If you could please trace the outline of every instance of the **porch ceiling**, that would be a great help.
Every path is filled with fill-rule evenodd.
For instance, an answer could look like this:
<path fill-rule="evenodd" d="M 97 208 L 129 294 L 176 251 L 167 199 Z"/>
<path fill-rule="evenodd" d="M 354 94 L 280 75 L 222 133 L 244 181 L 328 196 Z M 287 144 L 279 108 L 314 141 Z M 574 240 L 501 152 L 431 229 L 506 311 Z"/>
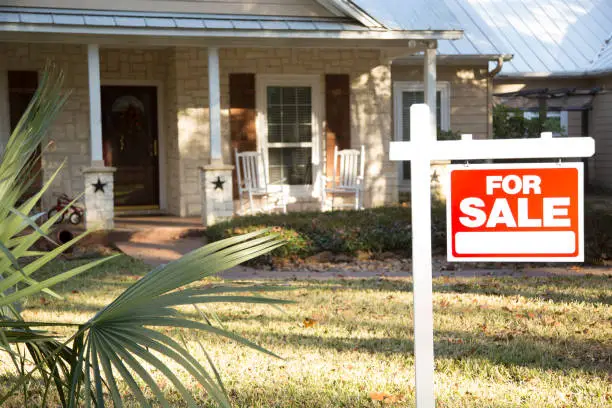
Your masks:
<path fill-rule="evenodd" d="M 279 46 L 284 42 L 289 46 L 310 46 L 328 43 L 332 46 L 393 46 L 406 45 L 407 40 L 459 39 L 463 33 L 459 30 L 402 30 L 367 27 L 345 18 L 307 18 L 279 16 L 161 13 L 107 12 L 103 11 L 5 7 L 0 7 L 0 39 L 17 40 L 25 35 L 31 41 L 48 39 L 50 35 L 57 39 L 65 40 L 76 34 L 79 42 L 83 42 L 83 36 L 106 40 L 101 43 L 125 42 L 127 36 L 133 42 L 150 43 L 153 38 L 156 44 L 163 43 L 167 45 L 196 41 L 201 45 L 219 44 L 222 40 L 244 45 Z"/>

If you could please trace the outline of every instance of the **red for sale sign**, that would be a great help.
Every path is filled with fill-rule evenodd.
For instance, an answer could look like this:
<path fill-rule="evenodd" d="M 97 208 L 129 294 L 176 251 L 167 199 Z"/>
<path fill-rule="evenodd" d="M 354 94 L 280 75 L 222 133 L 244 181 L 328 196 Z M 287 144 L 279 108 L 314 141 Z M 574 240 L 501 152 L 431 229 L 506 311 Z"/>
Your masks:
<path fill-rule="evenodd" d="M 450 192 L 447 197 L 448 261 L 582 262 L 584 258 L 583 247 L 584 236 L 583 225 L 583 163 L 540 163 L 536 164 L 510 164 L 454 165 L 450 167 Z"/>

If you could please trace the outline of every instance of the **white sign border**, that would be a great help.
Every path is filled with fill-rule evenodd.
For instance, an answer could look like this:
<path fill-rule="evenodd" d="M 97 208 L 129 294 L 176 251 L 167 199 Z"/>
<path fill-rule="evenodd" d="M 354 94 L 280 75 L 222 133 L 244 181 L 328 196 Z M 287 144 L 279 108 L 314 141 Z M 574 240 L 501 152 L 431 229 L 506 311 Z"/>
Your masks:
<path fill-rule="evenodd" d="M 548 262 L 556 263 L 575 262 L 579 263 L 584 262 L 584 162 L 559 162 L 555 163 L 549 162 L 547 163 L 502 163 L 480 164 L 454 164 L 448 165 L 447 182 L 446 210 L 447 238 L 447 261 L 452 262 Z M 532 168 L 575 168 L 578 172 L 578 193 L 579 197 L 578 210 L 578 231 L 579 235 L 578 244 L 578 255 L 569 257 L 540 257 L 536 256 L 530 257 L 455 257 L 452 253 L 452 242 L 451 201 L 452 187 L 450 182 L 452 172 L 458 170 L 489 169 L 493 170 L 500 169 L 530 169 Z"/>

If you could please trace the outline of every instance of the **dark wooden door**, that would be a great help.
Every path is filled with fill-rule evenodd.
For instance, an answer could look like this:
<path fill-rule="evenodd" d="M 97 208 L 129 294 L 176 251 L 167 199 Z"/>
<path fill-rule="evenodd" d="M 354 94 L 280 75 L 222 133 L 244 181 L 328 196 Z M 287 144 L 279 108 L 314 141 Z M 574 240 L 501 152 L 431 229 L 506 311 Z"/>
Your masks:
<path fill-rule="evenodd" d="M 119 207 L 148 208 L 159 208 L 159 175 L 158 142 L 157 94 L 155 86 L 103 86 L 101 91 L 102 107 L 102 125 L 105 165 L 116 167 L 114 191 L 115 206 Z"/>
<path fill-rule="evenodd" d="M 38 73 L 35 71 L 8 71 L 9 104 L 10 124 L 10 129 L 12 133 L 25 112 L 30 102 L 36 91 L 38 84 Z M 23 200 L 37 193 L 42 187 L 43 183 L 41 157 L 41 148 L 39 144 L 31 159 L 33 160 L 31 172 L 27 180 L 30 184 L 24 194 Z"/>

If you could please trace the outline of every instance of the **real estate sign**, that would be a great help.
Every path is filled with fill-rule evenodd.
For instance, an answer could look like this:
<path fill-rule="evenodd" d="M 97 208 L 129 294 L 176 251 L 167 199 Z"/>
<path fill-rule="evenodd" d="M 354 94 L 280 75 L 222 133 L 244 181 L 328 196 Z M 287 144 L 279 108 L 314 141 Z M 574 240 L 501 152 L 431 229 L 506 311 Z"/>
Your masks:
<path fill-rule="evenodd" d="M 584 257 L 583 246 L 583 163 L 538 163 L 534 164 L 509 164 L 453 165 L 450 170 L 450 192 L 447 198 L 448 261 L 503 261 L 582 262 Z"/>

